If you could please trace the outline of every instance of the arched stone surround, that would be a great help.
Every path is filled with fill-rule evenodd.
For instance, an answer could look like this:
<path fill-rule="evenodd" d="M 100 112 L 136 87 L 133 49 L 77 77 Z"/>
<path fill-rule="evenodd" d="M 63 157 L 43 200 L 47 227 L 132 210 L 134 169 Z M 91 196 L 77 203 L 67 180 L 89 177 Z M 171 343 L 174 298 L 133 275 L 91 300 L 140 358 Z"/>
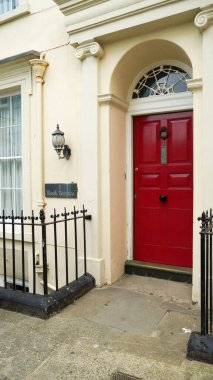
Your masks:
<path fill-rule="evenodd" d="M 184 49 L 176 43 L 161 39 L 154 39 L 140 43 L 129 49 L 117 63 L 112 73 L 110 84 L 109 93 L 99 96 L 99 103 L 106 106 L 100 109 L 101 119 L 108 118 L 108 129 L 102 126 L 102 132 L 105 137 L 102 141 L 103 153 L 107 149 L 103 147 L 107 140 L 109 147 L 107 151 L 108 161 L 103 158 L 102 164 L 107 174 L 102 183 L 102 199 L 109 199 L 108 207 L 102 206 L 108 216 L 109 229 L 107 234 L 103 233 L 103 248 L 105 242 L 108 248 L 105 253 L 106 270 L 112 283 L 122 272 L 123 266 L 126 258 L 133 259 L 133 243 L 132 239 L 133 223 L 132 203 L 133 195 L 132 166 L 132 116 L 138 114 L 148 114 L 156 112 L 180 111 L 194 108 L 193 104 L 199 102 L 201 85 L 200 81 L 189 80 L 190 91 L 196 88 L 193 97 L 191 92 L 183 94 L 175 94 L 172 104 L 168 97 L 160 103 L 149 103 L 147 98 L 145 107 L 142 100 L 131 101 L 132 92 L 141 75 L 160 63 L 173 64 L 184 69 L 193 77 L 192 61 Z M 198 225 L 194 222 L 194 262 L 197 266 L 199 250 Z M 194 111 L 194 142 L 200 139 L 200 112 Z M 199 213 L 199 195 L 201 190 L 195 185 L 194 198 L 194 221 Z M 194 154 L 194 181 L 197 182 L 200 172 L 196 144 Z M 111 252 L 107 256 L 107 250 Z"/>

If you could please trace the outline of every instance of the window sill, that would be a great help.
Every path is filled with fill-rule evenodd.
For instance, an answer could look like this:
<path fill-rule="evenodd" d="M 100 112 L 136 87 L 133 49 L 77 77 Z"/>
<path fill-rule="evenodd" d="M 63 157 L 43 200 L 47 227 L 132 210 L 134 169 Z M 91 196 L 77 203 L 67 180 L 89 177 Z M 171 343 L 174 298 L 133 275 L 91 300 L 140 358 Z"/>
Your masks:
<path fill-rule="evenodd" d="M 25 2 L 21 4 L 15 9 L 0 15 L 0 25 L 8 22 L 14 19 L 21 17 L 25 15 L 30 14 L 30 6 L 28 2 L 29 1 L 25 1 Z"/>
<path fill-rule="evenodd" d="M 27 243 L 31 243 L 32 241 L 32 234 L 28 232 L 25 232 L 24 235 L 24 242 Z M 22 241 L 21 229 L 20 232 L 18 231 L 15 232 L 15 241 Z M 9 231 L 8 232 L 6 228 L 6 232 L 5 234 L 6 240 L 12 240 L 12 232 Z M 0 232 L 0 239 L 3 239 L 3 232 L 1 227 Z"/>

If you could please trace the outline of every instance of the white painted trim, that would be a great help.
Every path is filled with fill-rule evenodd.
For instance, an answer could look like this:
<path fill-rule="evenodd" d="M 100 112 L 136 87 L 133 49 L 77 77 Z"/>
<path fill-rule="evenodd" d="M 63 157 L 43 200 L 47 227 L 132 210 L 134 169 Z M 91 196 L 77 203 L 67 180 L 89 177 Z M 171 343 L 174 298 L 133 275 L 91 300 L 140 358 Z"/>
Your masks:
<path fill-rule="evenodd" d="M 72 38 L 72 43 L 78 42 L 80 35 L 97 37 L 103 35 L 108 34 L 115 30 L 117 31 L 149 23 L 160 19 L 181 14 L 181 8 L 179 4 L 180 0 L 145 0 L 141 1 L 137 0 L 111 0 L 98 2 L 97 5 L 88 7 L 78 12 L 71 13 L 72 7 L 65 6 L 67 3 L 72 5 L 72 0 L 68 2 L 65 0 L 54 0 L 56 3 L 60 3 L 60 10 L 66 15 L 65 24 L 68 33 Z M 185 3 L 184 12 L 196 10 L 198 7 L 195 0 L 187 0 Z M 208 5 L 208 0 L 203 0 L 203 6 Z"/>
<path fill-rule="evenodd" d="M 104 104 L 113 105 L 117 107 L 122 109 L 127 110 L 128 108 L 129 103 L 121 98 L 116 96 L 112 94 L 103 94 L 98 96 L 98 100 L 99 104 Z"/>
<path fill-rule="evenodd" d="M 185 92 L 187 93 L 182 93 L 167 95 L 146 98 L 134 100 L 131 101 L 126 117 L 126 166 L 127 196 L 127 258 L 131 260 L 133 259 L 133 191 L 133 117 L 139 115 L 149 115 L 161 113 L 180 111 L 193 110 L 193 96 L 191 92 Z"/>
<path fill-rule="evenodd" d="M 58 4 L 61 11 L 64 15 L 67 15 L 81 11 L 82 11 L 90 7 L 96 6 L 101 3 L 108 1 L 109 0 L 73 0 L 68 2 L 63 0 L 54 0 L 56 4 Z"/>
<path fill-rule="evenodd" d="M 136 99 L 132 100 L 129 107 L 128 112 L 135 114 L 133 115 L 148 114 L 154 114 L 159 113 L 185 110 L 192 109 L 193 103 L 193 98 L 191 92 L 184 92 L 186 93 L 181 93 L 165 95 L 154 96 L 141 99 Z"/>
<path fill-rule="evenodd" d="M 202 89 L 203 85 L 202 80 L 202 78 L 197 78 L 199 79 L 195 78 L 197 79 L 192 79 L 186 80 L 187 86 L 188 89 L 193 92 L 197 90 L 198 90 Z"/>

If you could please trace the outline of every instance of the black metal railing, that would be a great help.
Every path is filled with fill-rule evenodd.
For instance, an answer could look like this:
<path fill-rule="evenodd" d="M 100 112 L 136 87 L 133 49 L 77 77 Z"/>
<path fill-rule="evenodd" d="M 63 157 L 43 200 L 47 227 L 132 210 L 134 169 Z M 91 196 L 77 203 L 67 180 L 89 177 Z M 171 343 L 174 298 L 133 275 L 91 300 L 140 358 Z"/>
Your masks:
<path fill-rule="evenodd" d="M 33 210 L 31 216 L 26 217 L 21 212 L 21 216 L 15 216 L 13 211 L 10 216 L 5 215 L 4 210 L 0 218 L 0 229 L 1 233 L 0 242 L 0 259 L 2 264 L 2 286 L 6 289 L 16 290 L 19 288 L 25 293 L 29 285 L 30 292 L 34 294 L 38 293 L 37 288 L 43 286 L 43 294 L 47 296 L 53 282 L 52 289 L 56 290 L 69 283 L 74 280 L 78 280 L 79 275 L 86 274 L 87 270 L 86 224 L 86 220 L 91 220 L 91 216 L 83 206 L 81 211 L 77 211 L 75 207 L 70 213 L 64 208 L 64 213 L 58 214 L 55 209 L 53 213 L 47 221 L 45 213 L 43 209 L 40 210 L 39 216 L 35 216 Z M 81 257 L 81 270 L 79 270 L 79 261 Z M 38 262 L 37 254 L 42 262 Z M 38 275 L 38 268 L 41 269 Z"/>
<path fill-rule="evenodd" d="M 213 216 L 211 208 L 209 213 L 208 211 L 202 213 L 202 216 L 197 220 L 201 221 L 201 230 L 200 234 L 201 238 L 201 263 L 200 261 L 201 269 L 201 323 L 201 335 L 212 334 L 213 328 L 213 294 L 212 273 L 213 269 L 212 264 L 212 248 L 213 226 Z"/>

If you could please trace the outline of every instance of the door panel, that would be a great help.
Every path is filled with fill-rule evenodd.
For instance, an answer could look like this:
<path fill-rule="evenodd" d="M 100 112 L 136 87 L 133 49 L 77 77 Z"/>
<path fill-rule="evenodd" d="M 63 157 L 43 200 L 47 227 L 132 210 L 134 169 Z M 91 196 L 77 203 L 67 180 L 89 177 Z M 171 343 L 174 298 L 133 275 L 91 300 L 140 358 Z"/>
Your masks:
<path fill-rule="evenodd" d="M 134 117 L 134 232 L 134 259 L 139 260 L 175 265 L 192 267 L 192 221 L 193 199 L 193 169 L 192 160 L 193 156 L 192 145 L 192 112 L 183 112 L 179 113 Z M 168 137 L 165 135 L 168 131 Z"/>

